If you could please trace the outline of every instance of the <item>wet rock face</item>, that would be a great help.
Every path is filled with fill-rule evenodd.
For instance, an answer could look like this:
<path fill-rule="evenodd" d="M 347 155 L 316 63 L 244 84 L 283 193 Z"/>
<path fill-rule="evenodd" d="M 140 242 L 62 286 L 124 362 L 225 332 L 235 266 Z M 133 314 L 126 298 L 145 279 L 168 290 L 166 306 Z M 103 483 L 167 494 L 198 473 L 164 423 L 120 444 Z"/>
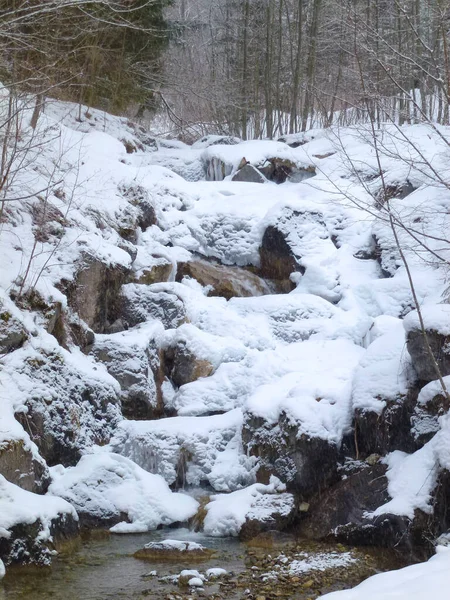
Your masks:
<path fill-rule="evenodd" d="M 246 516 L 246 520 L 239 533 L 239 538 L 244 541 L 254 538 L 264 532 L 285 530 L 293 523 L 296 513 L 296 503 L 293 495 L 288 493 L 282 493 L 280 494 L 264 494 L 259 496 L 249 512 Z"/>
<path fill-rule="evenodd" d="M 100 261 L 91 257 L 85 257 L 83 266 L 78 272 L 73 281 L 63 286 L 68 299 L 68 303 L 72 310 L 96 333 L 103 333 L 108 332 L 111 326 L 120 317 L 120 292 L 122 285 L 128 280 L 129 272 L 121 266 L 109 267 Z"/>
<path fill-rule="evenodd" d="M 146 286 L 137 284 L 128 284 L 122 287 L 120 317 L 126 327 L 133 327 L 148 320 L 153 319 L 161 321 L 166 329 L 176 328 L 186 321 L 186 312 L 183 302 L 174 294 L 166 292 L 154 292 Z"/>
<path fill-rule="evenodd" d="M 368 521 L 365 516 L 365 512 L 371 512 L 390 500 L 387 490 L 388 482 L 386 476 L 387 466 L 380 464 L 370 467 L 361 462 L 361 469 L 353 474 L 349 474 L 319 496 L 312 499 L 310 505 L 310 509 L 300 526 L 301 534 L 312 539 L 324 539 L 331 535 L 336 528 L 346 526 L 353 527 L 355 532 L 360 530 L 361 536 Z M 368 542 L 373 533 L 371 529 L 368 533 Z"/>
<path fill-rule="evenodd" d="M 78 523 L 72 515 L 68 514 L 62 514 L 52 519 L 50 525 L 50 534 L 52 541 L 42 541 L 42 534 L 46 526 L 39 519 L 30 524 L 26 523 L 21 523 L 9 529 L 10 537 L 0 537 L 0 557 L 7 566 L 13 564 L 46 566 L 50 565 L 53 555 L 53 551 L 66 542 L 76 537 L 79 532 Z"/>
<path fill-rule="evenodd" d="M 434 362 L 427 349 L 422 331 L 415 329 L 407 333 L 407 347 L 412 359 L 413 366 L 417 372 L 419 379 L 426 383 L 437 379 L 437 374 L 434 366 Z M 427 335 L 428 341 L 435 359 L 439 367 L 442 376 L 450 375 L 450 336 L 446 336 L 434 330 L 427 330 Z"/>
<path fill-rule="evenodd" d="M 260 259 L 260 273 L 262 277 L 278 282 L 287 292 L 292 290 L 296 287 L 289 279 L 291 273 L 296 272 L 305 273 L 304 268 L 298 264 L 297 260 L 283 232 L 275 226 L 269 226 L 264 233 L 261 245 L 259 249 Z"/>
<path fill-rule="evenodd" d="M 269 482 L 270 475 L 275 475 L 286 484 L 288 491 L 292 492 L 299 498 L 304 500 L 332 485 L 338 478 L 337 470 L 340 452 L 336 445 L 319 438 L 311 438 L 305 435 L 298 436 L 298 427 L 289 423 L 288 419 L 283 414 L 276 425 L 267 424 L 262 419 L 250 416 L 244 421 L 243 434 L 244 447 L 250 455 L 258 457 L 259 461 L 258 481 L 265 483 Z"/>
<path fill-rule="evenodd" d="M 180 387 L 185 384 L 193 382 L 202 377 L 208 377 L 213 373 L 214 367 L 209 361 L 198 358 L 184 343 L 178 343 L 175 347 L 167 349 L 164 354 L 164 365 L 168 376 L 175 386 Z"/>
<path fill-rule="evenodd" d="M 400 450 L 406 452 L 412 452 L 416 450 L 417 446 L 412 429 L 412 417 L 415 410 L 417 398 L 417 390 L 412 389 L 408 395 L 387 403 L 381 414 L 374 411 L 356 409 L 354 418 L 355 434 L 359 452 L 363 457 L 374 453 L 384 455 L 395 450 Z"/>
<path fill-rule="evenodd" d="M 6 310 L 2 310 L 0 304 L 0 355 L 9 353 L 21 347 L 27 339 L 28 335 L 21 323 L 16 319 Z"/>
<path fill-rule="evenodd" d="M 39 494 L 45 494 L 50 484 L 50 475 L 47 466 L 43 460 L 39 460 L 33 456 L 31 450 L 27 448 L 23 440 L 14 439 L 16 440 L 6 441 L 0 444 L 0 473 L 10 482 L 18 486 L 27 491 Z"/>
<path fill-rule="evenodd" d="M 97 360 L 105 365 L 108 371 L 119 383 L 121 387 L 120 397 L 123 416 L 128 419 L 139 420 L 154 418 L 157 405 L 157 395 L 156 386 L 150 366 L 148 354 L 140 347 L 121 345 L 112 340 L 105 340 L 96 343 L 92 351 Z"/>
<path fill-rule="evenodd" d="M 228 299 L 235 297 L 248 297 L 259 296 L 272 293 L 267 283 L 261 278 L 247 270 L 237 267 L 232 267 L 216 264 L 203 260 L 198 260 L 185 263 L 179 263 L 177 271 L 177 281 L 181 281 L 185 277 L 190 277 L 196 280 L 203 286 L 211 286 L 212 289 L 208 292 L 208 296 L 219 296 Z"/>

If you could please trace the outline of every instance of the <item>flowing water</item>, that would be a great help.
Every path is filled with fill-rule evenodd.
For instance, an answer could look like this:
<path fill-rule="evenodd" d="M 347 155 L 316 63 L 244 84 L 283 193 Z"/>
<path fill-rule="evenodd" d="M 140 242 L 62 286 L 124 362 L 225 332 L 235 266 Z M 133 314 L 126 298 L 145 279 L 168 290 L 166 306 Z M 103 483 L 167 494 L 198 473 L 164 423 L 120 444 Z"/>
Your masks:
<path fill-rule="evenodd" d="M 84 540 L 78 547 L 62 553 L 54 559 L 52 568 L 9 568 L 6 577 L 0 585 L 0 600 L 132 600 L 145 598 L 164 599 L 208 598 L 239 599 L 261 596 L 270 600 L 274 598 L 312 599 L 325 592 L 352 586 L 374 573 L 404 565 L 399 557 L 390 553 L 373 550 L 354 550 L 355 564 L 350 568 L 333 569 L 327 572 L 313 571 L 294 577 L 279 573 L 277 578 L 273 578 L 275 563 L 273 559 L 283 553 L 284 549 L 262 549 L 248 548 L 238 541 L 230 538 L 208 538 L 185 529 L 173 529 L 136 535 L 96 535 Z M 217 551 L 217 556 L 201 564 L 175 563 L 152 563 L 134 558 L 133 554 L 148 542 L 166 539 L 193 540 Z M 166 576 L 179 574 L 183 569 L 196 569 L 203 573 L 210 567 L 221 567 L 229 572 L 227 580 L 206 585 L 204 590 L 196 591 L 179 588 L 176 582 L 162 579 Z M 311 556 L 315 553 L 336 553 L 336 548 L 344 552 L 339 546 L 325 546 L 306 542 L 300 547 Z"/>

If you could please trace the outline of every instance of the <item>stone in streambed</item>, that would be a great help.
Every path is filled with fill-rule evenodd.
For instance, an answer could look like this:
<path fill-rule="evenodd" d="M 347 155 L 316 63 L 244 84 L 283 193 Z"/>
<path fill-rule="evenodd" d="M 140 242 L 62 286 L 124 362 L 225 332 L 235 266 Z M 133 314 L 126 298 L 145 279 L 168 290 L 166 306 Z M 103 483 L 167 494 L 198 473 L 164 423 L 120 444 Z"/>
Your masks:
<path fill-rule="evenodd" d="M 215 553 L 215 551 L 204 547 L 194 542 L 190 542 L 175 540 L 164 540 L 160 542 L 151 542 L 145 545 L 142 549 L 135 552 L 134 557 L 140 559 L 156 562 L 177 562 L 181 561 L 192 562 L 201 562 L 210 559 Z"/>

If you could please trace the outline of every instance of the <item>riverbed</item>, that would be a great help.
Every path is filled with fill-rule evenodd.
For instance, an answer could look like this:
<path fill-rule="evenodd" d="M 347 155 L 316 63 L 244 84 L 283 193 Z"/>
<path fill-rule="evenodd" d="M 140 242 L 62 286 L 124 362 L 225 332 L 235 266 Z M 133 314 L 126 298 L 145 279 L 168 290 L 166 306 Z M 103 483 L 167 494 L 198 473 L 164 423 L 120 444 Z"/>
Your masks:
<path fill-rule="evenodd" d="M 135 535 L 112 535 L 105 532 L 87 536 L 75 546 L 60 553 L 49 568 L 10 568 L 0 588 L 0 600 L 130 600 L 146 598 L 178 600 L 190 598 L 200 598 L 240 600 L 260 597 L 267 600 L 283 598 L 313 599 L 324 593 L 353 586 L 374 573 L 406 565 L 404 559 L 391 551 L 351 549 L 338 545 L 333 546 L 301 541 L 281 543 L 271 548 L 249 546 L 231 538 L 210 538 L 183 528 Z M 217 551 L 214 557 L 201 564 L 178 563 L 154 563 L 136 559 L 133 554 L 147 543 L 169 538 L 195 541 Z M 227 571 L 226 575 L 205 582 L 203 588 L 198 589 L 180 586 L 176 579 L 183 569 L 196 569 L 203 575 L 209 568 L 221 568 Z"/>

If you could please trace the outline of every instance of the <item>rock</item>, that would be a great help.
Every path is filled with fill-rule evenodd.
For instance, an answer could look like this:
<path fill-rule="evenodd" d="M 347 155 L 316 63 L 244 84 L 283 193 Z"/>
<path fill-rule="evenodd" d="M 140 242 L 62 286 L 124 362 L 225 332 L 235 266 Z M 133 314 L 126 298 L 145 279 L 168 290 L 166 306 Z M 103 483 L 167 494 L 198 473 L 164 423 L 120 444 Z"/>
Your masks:
<path fill-rule="evenodd" d="M 123 416 L 128 419 L 138 420 L 155 418 L 158 406 L 158 402 L 156 386 L 152 371 L 150 367 L 149 357 L 146 351 L 137 345 L 122 343 L 116 339 L 103 338 L 94 345 L 92 352 L 98 361 L 104 363 L 109 373 L 119 382 L 121 388 L 120 397 Z"/>
<path fill-rule="evenodd" d="M 104 372 L 100 371 L 97 377 L 91 362 L 79 355 L 74 358 L 69 352 L 51 352 L 35 349 L 34 354 L 26 358 L 17 373 L 21 387 L 23 407 L 21 412 L 16 413 L 16 417 L 38 447 L 40 454 L 50 467 L 56 464 L 75 465 L 84 450 L 94 444 L 104 444 L 108 442 L 114 428 L 122 418 L 118 393 L 118 384 Z"/>
<path fill-rule="evenodd" d="M 304 269 L 298 262 L 291 248 L 287 242 L 284 234 L 274 226 L 270 226 L 265 230 L 259 251 L 261 267 L 260 268 L 260 273 L 262 277 L 275 281 L 287 292 L 291 291 L 295 288 L 295 284 L 290 281 L 290 275 L 294 272 L 299 272 L 304 273 Z"/>
<path fill-rule="evenodd" d="M 49 565 L 55 552 L 65 543 L 78 535 L 78 519 L 75 511 L 69 503 L 59 498 L 34 494 L 17 487 L 0 475 L 0 558 L 6 566 L 13 564 L 34 564 L 42 566 Z"/>
<path fill-rule="evenodd" d="M 194 563 L 209 560 L 215 553 L 215 551 L 193 542 L 166 539 L 160 542 L 152 542 L 145 545 L 144 548 L 135 552 L 134 557 L 140 559 L 156 562 L 190 562 Z"/>
<path fill-rule="evenodd" d="M 275 475 L 285 483 L 288 490 L 294 493 L 303 501 L 307 500 L 313 495 L 326 489 L 338 479 L 337 468 L 340 457 L 340 450 L 336 445 L 321 438 L 312 438 L 303 434 L 298 437 L 298 427 L 290 422 L 286 415 L 282 413 L 277 424 L 273 425 L 266 422 L 261 418 L 250 415 L 244 420 L 243 435 L 244 448 L 250 455 L 258 458 L 259 469 L 257 473 L 257 480 L 263 483 L 267 483 L 271 475 Z"/>
<path fill-rule="evenodd" d="M 177 281 L 181 281 L 185 277 L 190 277 L 196 280 L 203 286 L 211 286 L 212 289 L 208 292 L 208 296 L 218 296 L 226 298 L 227 300 L 233 297 L 248 297 L 259 296 L 271 293 L 271 289 L 265 281 L 256 275 L 243 268 L 220 265 L 204 260 L 197 260 L 184 263 L 179 263 L 177 270 Z"/>
<path fill-rule="evenodd" d="M 238 182 L 264 183 L 268 182 L 267 180 L 256 167 L 248 163 L 239 169 L 233 176 L 231 181 Z"/>
<path fill-rule="evenodd" d="M 163 258 L 157 258 L 155 264 L 149 268 L 144 268 L 142 270 L 137 278 L 136 283 L 141 284 L 150 285 L 155 283 L 166 282 L 170 279 L 172 272 L 173 268 L 173 264 L 169 261 Z"/>
<path fill-rule="evenodd" d="M 123 286 L 121 298 L 121 308 L 120 315 L 127 327 L 133 327 L 150 319 L 155 319 L 161 321 L 166 329 L 171 329 L 176 328 L 186 321 L 186 314 L 184 304 L 175 294 L 167 292 L 152 291 L 151 287 L 137 284 L 128 284 Z"/>
<path fill-rule="evenodd" d="M 381 188 L 376 197 L 376 206 L 378 209 L 382 208 L 387 201 L 394 198 L 401 199 L 405 198 L 414 192 L 417 188 L 408 180 L 400 183 L 392 184 L 388 184 L 385 188 Z"/>
<path fill-rule="evenodd" d="M 436 379 L 437 375 L 433 360 L 429 353 L 425 343 L 422 331 L 416 329 L 408 332 L 407 339 L 407 347 L 412 359 L 412 362 L 420 380 L 424 382 L 429 382 Z M 436 331 L 431 330 L 427 330 L 427 337 L 431 350 L 441 372 L 442 376 L 450 375 L 450 351 L 448 350 L 450 341 L 450 335 L 444 335 Z"/>
<path fill-rule="evenodd" d="M 150 198 L 148 190 L 142 186 L 135 184 L 137 185 L 122 185 L 119 189 L 122 194 L 131 204 L 139 209 L 139 214 L 137 220 L 137 225 L 144 231 L 153 225 L 157 224 L 156 212 Z"/>
<path fill-rule="evenodd" d="M 45 494 L 48 488 L 50 481 L 50 474 L 47 466 L 42 458 L 37 455 L 37 452 L 33 453 L 30 447 L 24 440 L 18 439 L 1 441 L 0 446 L 0 473 L 10 482 L 27 491 L 39 494 Z"/>
<path fill-rule="evenodd" d="M 315 167 L 311 166 L 303 168 L 300 167 L 293 162 L 288 160 L 275 157 L 267 159 L 263 166 L 258 166 L 259 171 L 269 180 L 279 184 L 283 183 L 287 180 L 297 183 L 316 175 Z"/>
<path fill-rule="evenodd" d="M 81 349 L 84 353 L 88 353 L 92 347 L 95 342 L 95 335 L 93 331 L 80 319 L 75 315 L 71 314 L 69 319 L 68 324 L 70 331 L 70 335 L 71 341 Z"/>
<path fill-rule="evenodd" d="M 129 277 L 129 271 L 121 266 L 110 267 L 94 257 L 84 255 L 83 264 L 71 282 L 64 281 L 60 283 L 67 296 L 69 306 L 94 332 L 99 333 L 107 332 L 109 327 L 120 315 L 120 293 L 122 286 Z"/>
<path fill-rule="evenodd" d="M 178 387 L 197 380 L 202 377 L 209 377 L 214 371 L 214 367 L 209 361 L 196 357 L 194 353 L 183 343 L 178 343 L 175 347 L 166 349 L 164 356 L 164 361 L 166 372 L 171 381 Z"/>
<path fill-rule="evenodd" d="M 413 388 L 407 395 L 403 395 L 393 400 L 386 400 L 381 413 L 369 410 L 356 409 L 354 419 L 355 435 L 360 455 L 368 457 L 375 454 L 384 455 L 395 450 L 400 450 L 406 452 L 411 452 L 417 449 L 412 430 L 411 420 L 414 413 L 417 399 L 417 390 Z"/>
<path fill-rule="evenodd" d="M 440 418 L 447 414 L 450 410 L 450 402 L 447 396 L 443 391 L 440 381 L 436 380 L 426 385 L 420 392 L 411 420 L 412 430 L 412 434 L 418 446 L 421 447 L 430 440 L 440 428 Z"/>
<path fill-rule="evenodd" d="M 349 474 L 333 486 L 311 499 L 309 512 L 300 523 L 300 533 L 308 538 L 319 540 L 327 538 L 339 527 L 346 526 L 353 526 L 355 530 L 364 530 L 364 526 L 368 523 L 365 513 L 373 511 L 390 499 L 387 489 L 388 483 L 386 476 L 387 466 L 377 463 L 374 467 L 362 466 L 358 472 Z M 372 535 L 372 531 L 368 536 Z"/>
<path fill-rule="evenodd" d="M 0 304 L 0 355 L 11 352 L 19 348 L 24 344 L 28 337 L 28 335 L 25 329 L 18 319 L 12 316 L 10 312 L 6 310 L 2 310 Z"/>
<path fill-rule="evenodd" d="M 257 497 L 249 512 L 247 513 L 245 522 L 242 526 L 238 537 L 243 541 L 252 539 L 263 531 L 278 530 L 278 531 L 287 529 L 293 522 L 295 515 L 295 500 L 293 495 L 288 493 L 281 493 L 277 494 L 262 494 Z"/>

